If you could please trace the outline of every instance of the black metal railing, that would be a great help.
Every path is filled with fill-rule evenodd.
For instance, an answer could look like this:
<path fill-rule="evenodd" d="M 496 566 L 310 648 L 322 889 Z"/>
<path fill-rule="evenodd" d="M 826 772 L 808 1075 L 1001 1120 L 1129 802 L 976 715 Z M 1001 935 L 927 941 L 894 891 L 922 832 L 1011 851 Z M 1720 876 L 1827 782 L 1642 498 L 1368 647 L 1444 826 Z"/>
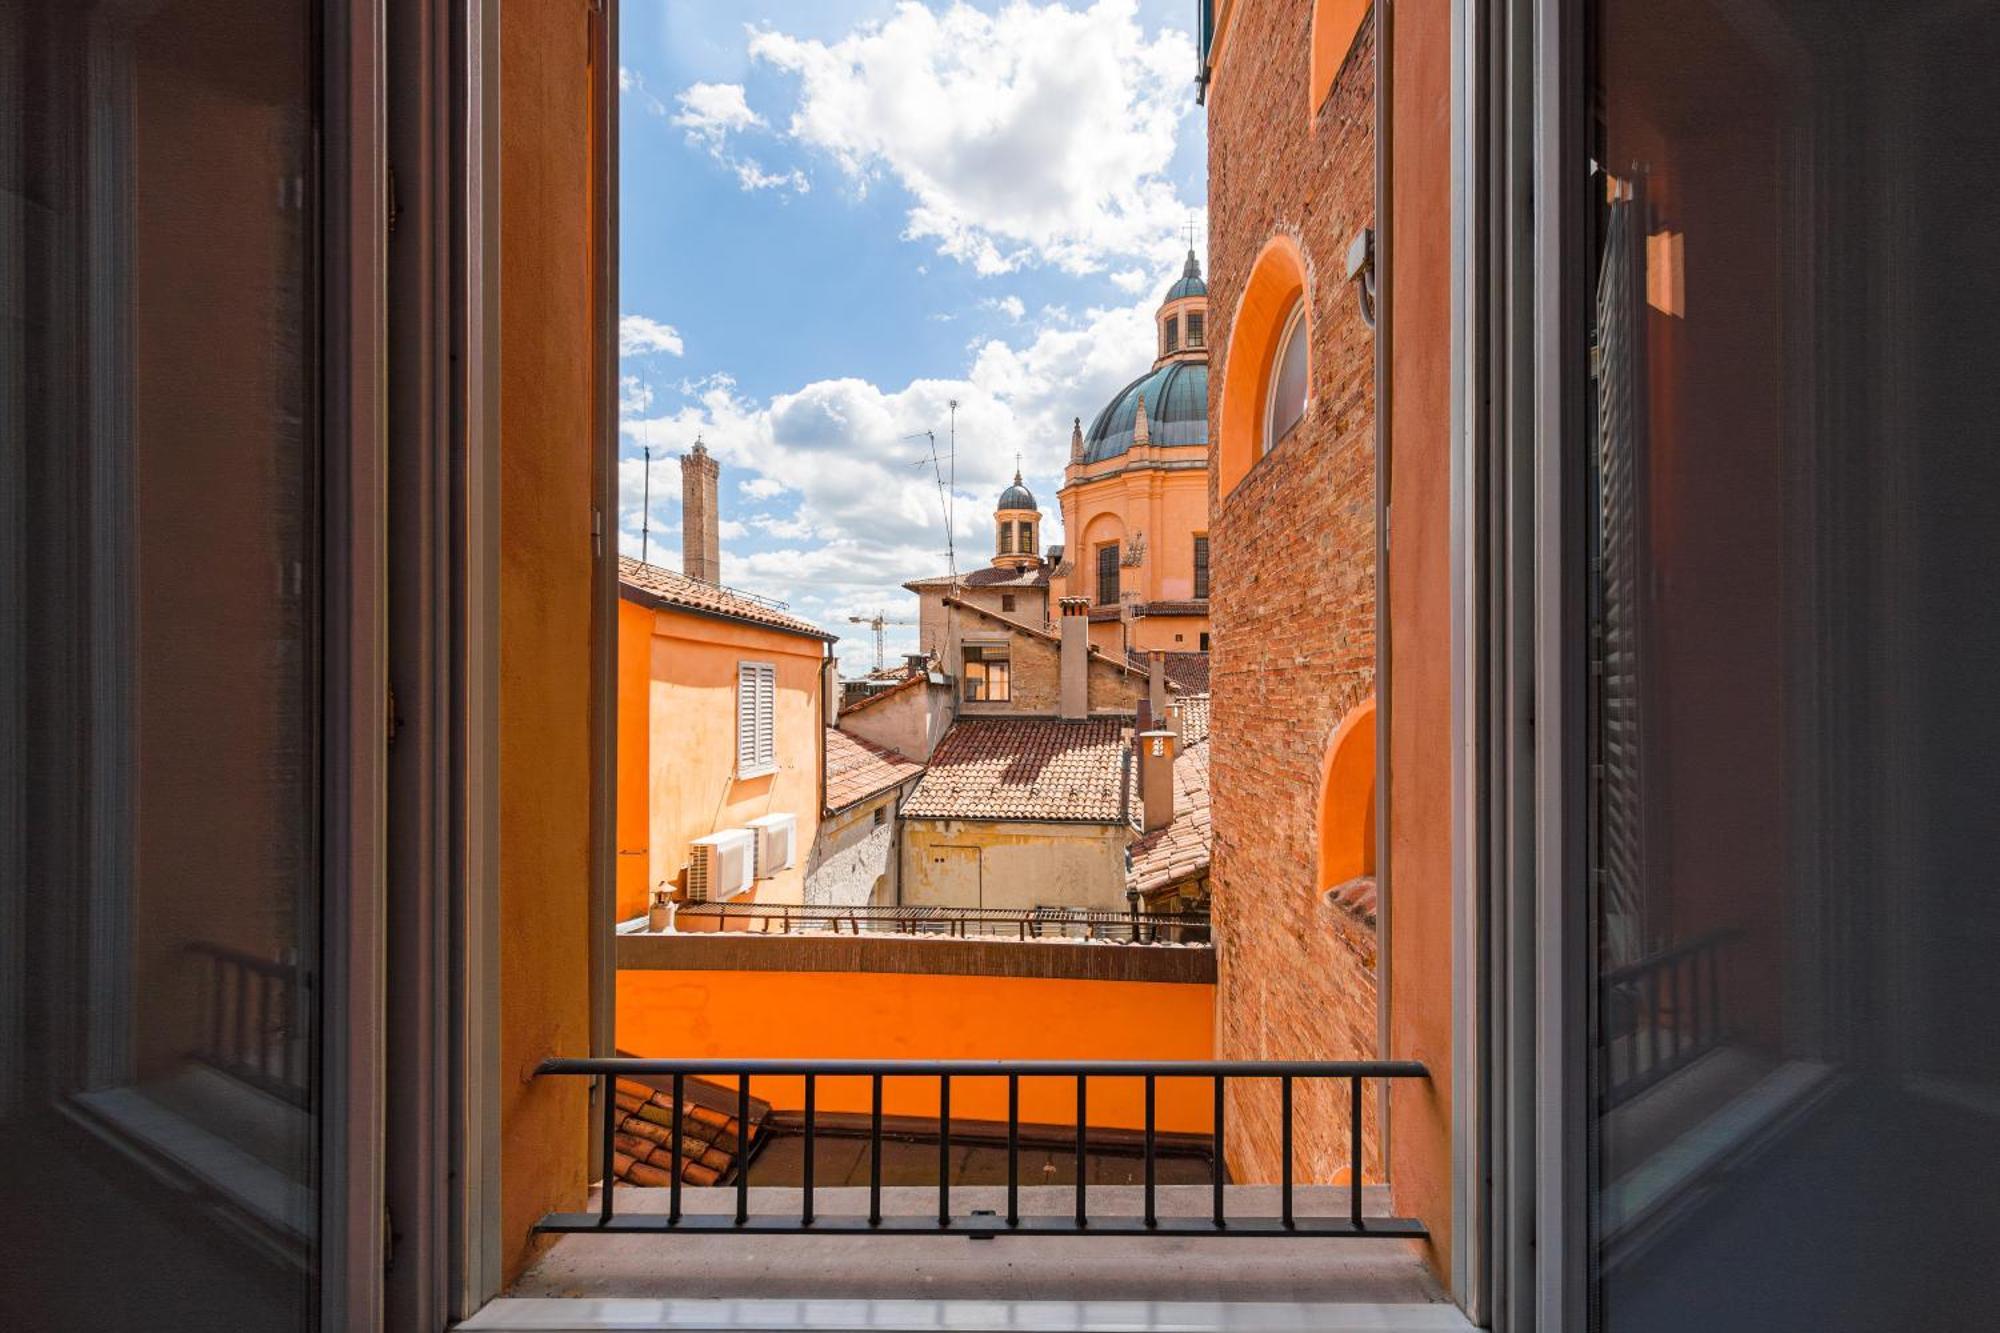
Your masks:
<path fill-rule="evenodd" d="M 1722 952 L 1735 933 L 1720 931 L 1693 938 L 1630 964 L 1606 971 L 1600 978 L 1603 1048 L 1600 1059 L 1603 1109 L 1607 1111 L 1635 1097 L 1723 1044 L 1730 1037 Z"/>
<path fill-rule="evenodd" d="M 887 933 L 941 935 L 955 938 L 1078 939 L 1126 943 L 1205 943 L 1209 940 L 1210 916 L 1200 912 L 1155 912 L 1051 907 L 1022 909 L 939 906 L 829 906 L 786 904 L 709 902 L 678 906 L 675 914 L 676 928 L 720 929 L 752 923 L 769 933 Z"/>
<path fill-rule="evenodd" d="M 1415 1061 L 1032 1061 L 686 1060 L 635 1058 L 553 1058 L 540 1064 L 536 1076 L 598 1078 L 603 1117 L 602 1191 L 597 1212 L 547 1214 L 536 1230 L 553 1233 L 661 1233 L 682 1232 L 1009 1235 L 1189 1235 L 1420 1238 L 1428 1234 L 1419 1220 L 1363 1214 L 1361 1105 L 1368 1080 L 1428 1078 L 1426 1066 Z M 751 1213 L 748 1171 L 737 1171 L 730 1213 L 684 1213 L 680 1161 L 686 1081 L 692 1077 L 737 1079 L 738 1161 L 748 1155 L 751 1085 L 759 1077 L 804 1078 L 802 1202 L 797 1213 Z M 674 1158 L 667 1212 L 620 1213 L 616 1209 L 614 1141 L 618 1110 L 613 1084 L 619 1078 L 671 1078 Z M 1210 1082 L 1213 1090 L 1212 1202 L 1207 1216 L 1161 1215 L 1156 1177 L 1157 1085 L 1172 1078 Z M 814 1176 L 817 1081 L 828 1077 L 867 1078 L 870 1085 L 870 1171 L 867 1214 L 828 1216 L 817 1213 Z M 1024 1077 L 1075 1081 L 1075 1206 L 1063 1215 L 1023 1214 L 1020 1193 L 1020 1087 Z M 1109 1080 L 1144 1081 L 1144 1209 L 1139 1215 L 1093 1213 L 1088 1205 L 1089 1085 Z M 978 1079 L 1006 1081 L 1008 1160 L 1005 1213 L 955 1212 L 952 1201 L 950 1111 L 953 1082 Z M 1229 1216 L 1226 1211 L 1224 1150 L 1229 1082 L 1275 1080 L 1281 1101 L 1280 1210 L 1277 1216 Z M 890 1079 L 934 1080 L 938 1086 L 939 1154 L 936 1208 L 920 1214 L 885 1214 L 882 1185 L 884 1082 Z M 1349 1084 L 1348 1207 L 1343 1215 L 1300 1214 L 1295 1208 L 1294 1085 L 1301 1080 L 1344 1080 Z"/>
<path fill-rule="evenodd" d="M 296 964 L 278 961 L 214 943 L 194 942 L 186 947 L 207 968 L 207 995 L 204 1017 L 192 1057 L 235 1078 L 300 1107 L 310 1106 L 311 1092 L 306 1043 L 302 1033 L 306 981 Z"/>

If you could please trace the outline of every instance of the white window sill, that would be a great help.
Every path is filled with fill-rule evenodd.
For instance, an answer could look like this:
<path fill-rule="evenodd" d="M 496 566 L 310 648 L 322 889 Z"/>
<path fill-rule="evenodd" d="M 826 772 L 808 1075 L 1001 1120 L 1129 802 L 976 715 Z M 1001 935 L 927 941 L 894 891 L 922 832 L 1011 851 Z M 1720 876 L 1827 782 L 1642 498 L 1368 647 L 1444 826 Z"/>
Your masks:
<path fill-rule="evenodd" d="M 1380 1305 L 1310 1302 L 940 1300 L 547 1298 L 510 1297 L 495 1300 L 456 1327 L 469 1333 L 579 1333 L 596 1330 L 732 1331 L 739 1330 L 812 1330 L 816 1333 L 844 1333 L 848 1330 L 975 1333 L 1195 1333 L 1200 1329 L 1236 1333 L 1467 1333 L 1475 1327 L 1449 1303 Z"/>

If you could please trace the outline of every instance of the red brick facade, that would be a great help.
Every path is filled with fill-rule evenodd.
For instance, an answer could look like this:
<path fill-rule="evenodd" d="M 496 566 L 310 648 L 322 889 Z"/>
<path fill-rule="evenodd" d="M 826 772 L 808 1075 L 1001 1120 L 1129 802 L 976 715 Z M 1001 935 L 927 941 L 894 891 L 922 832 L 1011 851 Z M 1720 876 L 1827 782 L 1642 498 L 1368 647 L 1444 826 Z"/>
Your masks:
<path fill-rule="evenodd" d="M 1253 264 L 1273 237 L 1290 237 L 1306 261 L 1311 399 L 1302 424 L 1252 467 L 1231 493 L 1211 495 L 1213 658 L 1213 899 L 1219 955 L 1216 1052 L 1220 1058 L 1358 1058 L 1378 1053 L 1372 924 L 1325 899 L 1316 874 L 1320 788 L 1329 745 L 1341 718 L 1372 691 L 1375 653 L 1374 353 L 1344 261 L 1352 238 L 1374 222 L 1374 19 L 1364 20 L 1328 97 L 1309 119 L 1310 0 L 1240 0 L 1233 8 L 1209 95 L 1210 286 L 1217 383 L 1225 383 L 1235 315 Z M 1347 1162 L 1346 1086 L 1298 1087 L 1296 1167 L 1301 1179 L 1330 1180 Z M 1229 1160 L 1238 1180 L 1273 1180 L 1280 1165 L 1277 1088 L 1244 1085 L 1229 1106 Z M 1375 1095 L 1364 1101 L 1365 1175 L 1380 1177 Z M 1211 438 L 1222 439 L 1222 401 L 1211 403 Z"/>

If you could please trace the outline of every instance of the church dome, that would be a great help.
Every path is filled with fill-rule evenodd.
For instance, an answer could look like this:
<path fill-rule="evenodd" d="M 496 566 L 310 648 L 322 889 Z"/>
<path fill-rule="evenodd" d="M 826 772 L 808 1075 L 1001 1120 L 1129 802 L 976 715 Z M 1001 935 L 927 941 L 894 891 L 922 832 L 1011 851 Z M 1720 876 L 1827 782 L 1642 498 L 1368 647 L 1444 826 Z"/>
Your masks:
<path fill-rule="evenodd" d="M 1140 398 L 1144 400 L 1150 443 L 1157 445 L 1206 445 L 1208 441 L 1208 365 L 1202 361 L 1174 361 L 1161 365 L 1129 384 L 1101 411 L 1086 435 L 1083 463 L 1097 463 L 1126 453 L 1133 445 Z"/>
<path fill-rule="evenodd" d="M 1033 493 L 1022 483 L 1021 474 L 1017 471 L 1013 483 L 1001 493 L 996 509 L 1000 511 L 1012 510 L 1039 511 Z"/>

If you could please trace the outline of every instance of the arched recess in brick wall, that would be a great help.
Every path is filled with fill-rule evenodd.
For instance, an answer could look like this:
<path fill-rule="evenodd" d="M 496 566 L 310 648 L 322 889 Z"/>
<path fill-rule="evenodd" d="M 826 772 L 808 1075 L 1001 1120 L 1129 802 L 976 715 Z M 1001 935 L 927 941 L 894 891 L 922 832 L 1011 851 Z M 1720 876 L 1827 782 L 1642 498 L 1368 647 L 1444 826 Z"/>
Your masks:
<path fill-rule="evenodd" d="M 1315 118 L 1320 107 L 1325 102 L 1373 0 L 1315 0 L 1311 31 L 1308 118 Z"/>
<path fill-rule="evenodd" d="M 1333 735 L 1323 762 L 1318 825 L 1318 885 L 1322 892 L 1361 878 L 1373 878 L 1376 868 L 1375 807 L 1376 750 L 1376 706 L 1372 693 L 1342 718 Z"/>
<path fill-rule="evenodd" d="M 1272 371 L 1279 341 L 1294 307 L 1307 296 L 1307 270 L 1301 249 L 1290 236 L 1274 236 L 1257 256 L 1230 324 L 1219 415 L 1220 437 L 1216 454 L 1218 495 L 1226 497 L 1262 457 L 1264 423 Z M 1311 349 L 1311 306 L 1306 301 L 1306 347 Z"/>

